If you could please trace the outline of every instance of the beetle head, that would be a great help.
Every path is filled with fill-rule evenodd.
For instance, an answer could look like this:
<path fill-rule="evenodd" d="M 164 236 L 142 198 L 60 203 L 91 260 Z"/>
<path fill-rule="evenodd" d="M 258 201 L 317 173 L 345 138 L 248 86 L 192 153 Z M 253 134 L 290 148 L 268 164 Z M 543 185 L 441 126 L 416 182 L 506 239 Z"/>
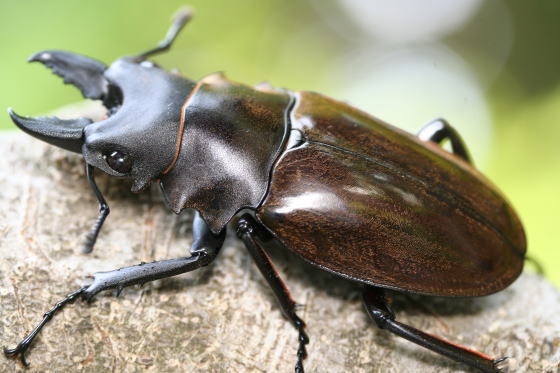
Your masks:
<path fill-rule="evenodd" d="M 96 123 L 87 118 L 64 120 L 54 117 L 27 118 L 19 116 L 9 108 L 10 116 L 16 125 L 26 132 L 44 141 L 71 151 L 82 153 L 87 163 L 112 175 L 131 177 L 133 181 L 132 191 L 139 191 L 148 185 L 150 181 L 159 177 L 173 162 L 181 124 L 181 107 L 194 87 L 194 82 L 169 72 L 146 60 L 148 56 L 167 50 L 181 28 L 190 18 L 190 13 L 183 12 L 177 17 L 164 41 L 156 48 L 137 56 L 118 59 L 109 67 L 91 58 L 64 51 L 44 51 L 31 56 L 29 62 L 41 62 L 64 79 L 65 83 L 74 85 L 80 90 L 85 98 L 101 100 L 107 110 L 106 118 Z"/>

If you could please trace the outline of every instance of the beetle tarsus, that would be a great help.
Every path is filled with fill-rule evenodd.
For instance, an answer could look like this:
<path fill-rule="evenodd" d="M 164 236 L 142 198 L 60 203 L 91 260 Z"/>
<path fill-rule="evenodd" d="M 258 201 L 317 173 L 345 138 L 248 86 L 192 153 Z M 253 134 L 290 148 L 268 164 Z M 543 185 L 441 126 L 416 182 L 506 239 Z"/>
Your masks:
<path fill-rule="evenodd" d="M 29 347 L 29 343 L 24 343 L 22 342 L 24 341 L 20 342 L 16 348 L 12 349 L 10 349 L 4 348 L 3 351 L 6 357 L 14 357 L 18 355 L 19 355 L 21 363 L 26 367 L 30 366 L 29 365 L 25 358 L 25 353 Z"/>
<path fill-rule="evenodd" d="M 295 316 L 298 322 L 296 323 L 299 334 L 299 345 L 297 353 L 297 357 L 298 359 L 296 363 L 295 370 L 296 373 L 303 373 L 304 371 L 303 364 L 303 360 L 306 359 L 307 355 L 306 345 L 309 343 L 309 338 L 305 330 L 305 324 L 299 317 Z"/>
<path fill-rule="evenodd" d="M 179 33 L 188 22 L 189 22 L 193 15 L 193 10 L 187 7 L 185 7 L 178 10 L 174 17 L 174 20 L 167 33 L 164 39 L 159 43 L 157 47 L 142 53 L 138 55 L 135 59 L 138 62 L 145 60 L 147 57 L 167 51 L 169 49 Z"/>
<path fill-rule="evenodd" d="M 96 242 L 100 231 L 103 224 L 109 213 L 109 209 L 107 205 L 103 206 L 103 204 L 100 208 L 100 213 L 93 226 L 91 231 L 86 235 L 82 249 L 82 253 L 87 254 L 91 253 Z"/>
<path fill-rule="evenodd" d="M 507 366 L 507 363 L 508 357 L 501 357 L 503 358 L 496 359 L 492 362 L 494 366 L 495 370 L 496 373 L 502 373 L 506 371 L 504 370 Z"/>
<path fill-rule="evenodd" d="M 90 232 L 86 236 L 84 244 L 82 247 L 82 253 L 91 253 L 96 242 L 97 238 L 105 220 L 110 213 L 110 209 L 99 189 L 95 181 L 94 174 L 94 168 L 90 164 L 86 164 L 86 176 L 91 187 L 99 203 L 99 214 Z"/>
<path fill-rule="evenodd" d="M 27 367 L 29 364 L 25 358 L 25 354 L 37 335 L 51 318 L 68 303 L 73 303 L 77 299 L 80 294 L 84 293 L 87 287 L 83 287 L 78 290 L 69 294 L 62 300 L 56 303 L 56 305 L 50 310 L 45 313 L 41 322 L 13 349 L 4 348 L 4 354 L 8 357 L 14 357 L 19 356 L 23 365 Z"/>

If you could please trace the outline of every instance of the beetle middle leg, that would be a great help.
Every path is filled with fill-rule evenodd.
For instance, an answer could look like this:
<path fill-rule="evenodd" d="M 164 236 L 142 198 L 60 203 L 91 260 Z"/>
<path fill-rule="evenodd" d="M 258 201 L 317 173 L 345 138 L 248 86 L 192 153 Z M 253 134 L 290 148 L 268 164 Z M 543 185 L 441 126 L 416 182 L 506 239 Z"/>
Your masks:
<path fill-rule="evenodd" d="M 431 141 L 440 144 L 446 139 L 449 139 L 451 143 L 452 152 L 462 158 L 467 162 L 473 164 L 467 148 L 458 132 L 444 119 L 438 118 L 429 122 L 421 128 L 417 135 L 422 141 Z"/>
<path fill-rule="evenodd" d="M 494 359 L 481 353 L 445 340 L 396 321 L 395 314 L 387 302 L 383 289 L 369 286 L 364 288 L 363 299 L 366 310 L 377 326 L 410 341 L 454 360 L 463 363 L 487 373 L 493 373 L 502 372 L 499 365 L 506 360 L 506 358 Z"/>
<path fill-rule="evenodd" d="M 304 373 L 303 362 L 307 355 L 306 346 L 309 342 L 309 338 L 305 330 L 305 324 L 296 313 L 296 303 L 293 299 L 283 280 L 280 277 L 274 265 L 262 245 L 261 241 L 265 234 L 260 226 L 254 220 L 250 215 L 245 215 L 238 221 L 237 232 L 238 236 L 242 239 L 256 264 L 258 268 L 272 289 L 280 305 L 282 311 L 286 318 L 290 320 L 299 333 L 299 347 L 297 353 L 297 362 L 295 368 L 295 373 Z"/>
<path fill-rule="evenodd" d="M 73 302 L 79 297 L 88 301 L 99 292 L 117 288 L 117 295 L 126 287 L 189 272 L 210 264 L 216 257 L 223 244 L 226 234 L 226 228 L 218 235 L 213 234 L 210 229 L 198 213 L 196 213 L 193 222 L 193 240 L 190 252 L 191 256 L 181 258 L 144 263 L 107 272 L 98 272 L 93 275 L 94 279 L 93 283 L 70 294 L 60 301 L 49 311 L 44 314 L 41 322 L 13 349 L 4 349 L 5 355 L 9 357 L 19 356 L 22 362 L 26 366 L 25 354 L 39 332 L 54 315 L 68 304 Z"/>

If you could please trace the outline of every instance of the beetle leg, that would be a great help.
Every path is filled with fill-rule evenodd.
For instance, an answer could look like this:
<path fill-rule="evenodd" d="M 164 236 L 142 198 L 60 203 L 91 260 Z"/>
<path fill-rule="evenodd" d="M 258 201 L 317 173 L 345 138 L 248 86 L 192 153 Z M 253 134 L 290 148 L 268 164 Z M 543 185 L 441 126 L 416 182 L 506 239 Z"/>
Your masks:
<path fill-rule="evenodd" d="M 424 125 L 420 130 L 417 135 L 422 141 L 431 141 L 440 144 L 447 138 L 451 141 L 452 152 L 462 158 L 467 162 L 472 164 L 467 147 L 459 134 L 445 119 L 437 118 Z"/>
<path fill-rule="evenodd" d="M 541 261 L 534 257 L 529 255 L 525 255 L 525 261 L 530 263 L 532 264 L 534 269 L 538 275 L 545 277 L 545 271 Z"/>
<path fill-rule="evenodd" d="M 93 225 L 91 230 L 86 236 L 84 244 L 82 248 L 82 253 L 91 253 L 92 251 L 102 226 L 110 211 L 109 207 L 99 189 L 95 181 L 94 174 L 94 167 L 86 163 L 86 175 L 89 183 L 99 203 L 99 213 L 98 217 Z"/>
<path fill-rule="evenodd" d="M 34 328 L 32 332 L 27 335 L 15 348 L 11 349 L 4 348 L 3 350 L 5 355 L 9 357 L 16 357 L 18 354 L 23 365 L 27 367 L 29 365 L 25 358 L 25 354 L 30 345 L 36 336 L 43 327 L 54 315 L 58 311 L 64 308 L 65 304 L 72 303 L 77 299 L 79 295 L 85 291 L 86 287 L 84 287 L 76 291 L 67 295 L 64 299 L 60 301 L 50 310 L 43 315 L 43 320 Z"/>
<path fill-rule="evenodd" d="M 383 289 L 369 286 L 364 288 L 363 299 L 366 310 L 378 327 L 382 329 L 386 329 L 392 333 L 404 338 L 410 341 L 454 360 L 468 365 L 486 373 L 497 373 L 502 372 L 500 365 L 508 358 L 494 359 L 481 353 L 445 340 L 396 321 L 394 313 L 387 302 Z"/>
<path fill-rule="evenodd" d="M 118 293 L 125 287 L 137 284 L 141 284 L 158 279 L 169 277 L 194 270 L 210 264 L 217 255 L 224 242 L 226 232 L 226 228 L 218 235 L 214 235 L 199 214 L 196 213 L 193 222 L 193 241 L 189 257 L 145 263 L 134 266 L 127 267 L 107 272 L 98 272 L 93 275 L 94 279 L 93 283 L 78 290 L 68 295 L 43 316 L 43 320 L 13 349 L 4 348 L 4 354 L 9 357 L 19 356 L 24 365 L 29 366 L 24 356 L 27 350 L 40 331 L 50 319 L 68 303 L 72 303 L 80 296 L 85 300 L 89 300 L 98 293 L 105 290 L 116 288 Z"/>
<path fill-rule="evenodd" d="M 300 319 L 296 312 L 296 303 L 292 298 L 290 293 L 271 260 L 262 245 L 261 239 L 267 235 L 263 231 L 250 215 L 245 215 L 238 221 L 237 232 L 240 239 L 242 239 L 258 268 L 272 289 L 280 305 L 282 312 L 292 323 L 299 333 L 299 347 L 297 353 L 297 362 L 295 368 L 295 373 L 304 373 L 303 362 L 307 355 L 306 346 L 309 342 L 309 338 L 305 330 L 305 325 L 304 321 Z"/>
<path fill-rule="evenodd" d="M 226 228 L 218 235 L 213 234 L 207 224 L 197 211 L 193 221 L 193 240 L 190 252 L 191 256 L 188 257 L 144 263 L 107 272 L 98 272 L 94 274 L 94 282 L 81 294 L 84 299 L 89 300 L 99 292 L 110 289 L 115 289 L 119 292 L 124 288 L 132 285 L 141 284 L 159 279 L 173 276 L 198 269 L 209 264 L 214 260 L 223 244 L 226 234 Z"/>
<path fill-rule="evenodd" d="M 191 9 L 187 8 L 182 8 L 175 14 L 173 22 L 166 35 L 164 40 L 159 43 L 157 47 L 154 48 L 140 54 L 134 59 L 139 62 L 144 60 L 148 57 L 157 54 L 167 51 L 171 46 L 173 42 L 181 30 L 191 19 L 193 14 Z"/>

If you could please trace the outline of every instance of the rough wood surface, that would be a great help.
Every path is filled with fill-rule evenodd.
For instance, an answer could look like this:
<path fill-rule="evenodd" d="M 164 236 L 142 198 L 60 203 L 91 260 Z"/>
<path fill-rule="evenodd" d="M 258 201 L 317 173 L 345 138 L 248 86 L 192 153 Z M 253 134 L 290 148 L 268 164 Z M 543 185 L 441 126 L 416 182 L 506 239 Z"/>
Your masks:
<path fill-rule="evenodd" d="M 108 293 L 102 294 L 90 305 L 79 302 L 69 306 L 52 320 L 28 354 L 32 372 L 293 372 L 298 334 L 282 317 L 270 291 L 242 246 L 230 232 L 225 247 L 213 265 L 192 273 L 125 290 L 119 299 Z M 98 177 L 112 210 L 93 254 L 79 254 L 80 243 L 97 214 L 97 205 L 84 176 L 81 158 L 42 144 L 22 134 L 0 135 L 0 210 L 0 345 L 12 347 L 39 321 L 42 314 L 67 293 L 87 282 L 86 274 L 147 261 L 182 256 L 188 251 L 190 239 L 188 212 L 177 217 L 166 209 L 157 189 L 137 195 L 129 193 L 127 181 Z M 475 299 L 448 299 L 398 295 L 394 304 L 399 320 L 496 357 L 509 356 L 509 372 L 560 372 L 560 294 L 547 281 L 535 275 L 525 274 L 508 289 L 492 296 Z M 311 341 L 306 367 L 308 372 L 473 372 L 462 366 L 377 329 L 363 311 L 357 285 L 310 267 L 290 253 L 275 249 L 273 256 L 297 301 L 305 305 L 299 313 L 307 323 Z M 20 363 L 0 356 L 0 372 L 24 371 Z"/>

